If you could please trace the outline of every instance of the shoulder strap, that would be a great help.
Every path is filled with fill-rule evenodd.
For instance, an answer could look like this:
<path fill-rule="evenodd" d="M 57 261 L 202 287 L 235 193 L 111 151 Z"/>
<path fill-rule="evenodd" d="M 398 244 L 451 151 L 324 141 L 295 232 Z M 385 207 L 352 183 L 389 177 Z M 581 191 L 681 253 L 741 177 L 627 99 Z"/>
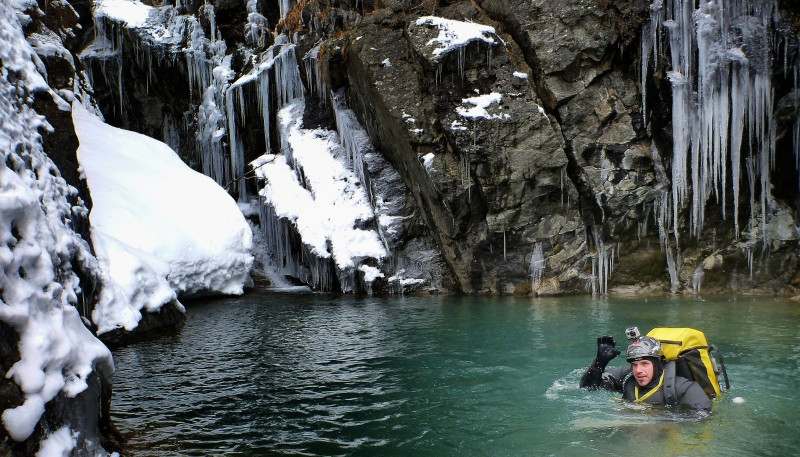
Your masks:
<path fill-rule="evenodd" d="M 678 404 L 675 387 L 676 374 L 675 373 L 675 361 L 669 361 L 664 366 L 664 371 L 663 392 L 666 406 L 673 406 Z"/>

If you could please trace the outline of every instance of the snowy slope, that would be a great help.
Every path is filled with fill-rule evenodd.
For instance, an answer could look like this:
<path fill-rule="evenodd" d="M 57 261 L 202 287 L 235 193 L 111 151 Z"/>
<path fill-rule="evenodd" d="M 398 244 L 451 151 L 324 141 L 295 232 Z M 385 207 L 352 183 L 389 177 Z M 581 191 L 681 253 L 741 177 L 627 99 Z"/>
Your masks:
<path fill-rule="evenodd" d="M 93 242 L 101 268 L 107 280 L 102 297 L 93 315 L 99 334 L 121 326 L 128 330 L 135 328 L 141 318 L 141 309 L 154 311 L 180 294 L 188 295 L 202 293 L 241 294 L 251 266 L 252 233 L 233 199 L 211 179 L 190 169 L 166 144 L 143 135 L 109 126 L 76 103 L 73 107 L 73 118 L 80 143 L 78 156 L 89 186 L 94 206 L 90 215 Z"/>
<path fill-rule="evenodd" d="M 38 89 L 47 90 L 41 62 L 23 36 L 21 22 L 30 19 L 19 12 L 27 6 L 22 2 L 4 1 L 0 5 L 0 147 L 4 159 L 0 163 L 0 319 L 18 333 L 20 359 L 9 369 L 7 376 L 20 386 L 25 399 L 22 405 L 2 411 L 2 423 L 11 438 L 19 442 L 29 438 L 45 409 L 45 404 L 60 394 L 73 398 L 88 388 L 87 379 L 94 370 L 109 378 L 114 371 L 110 352 L 84 325 L 75 306 L 80 289 L 80 282 L 75 270 L 79 268 L 87 275 L 96 275 L 98 266 L 87 244 L 72 228 L 71 219 L 87 210 L 82 204 L 74 206 L 67 200 L 78 192 L 66 183 L 44 151 L 38 129 L 50 129 L 49 124 L 28 105 L 32 91 Z M 57 452 L 69 453 L 76 445 L 75 439 L 59 444 L 51 440 L 41 455 L 63 455 Z"/>

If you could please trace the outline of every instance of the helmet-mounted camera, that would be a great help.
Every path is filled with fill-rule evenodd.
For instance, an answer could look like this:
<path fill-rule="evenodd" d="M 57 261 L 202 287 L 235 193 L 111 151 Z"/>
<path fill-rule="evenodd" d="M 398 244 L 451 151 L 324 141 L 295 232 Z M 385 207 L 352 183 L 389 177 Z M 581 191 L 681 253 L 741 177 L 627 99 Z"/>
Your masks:
<path fill-rule="evenodd" d="M 628 327 L 625 331 L 626 336 L 628 340 L 634 340 L 639 339 L 641 335 L 639 330 L 638 327 L 634 326 L 632 327 Z"/>

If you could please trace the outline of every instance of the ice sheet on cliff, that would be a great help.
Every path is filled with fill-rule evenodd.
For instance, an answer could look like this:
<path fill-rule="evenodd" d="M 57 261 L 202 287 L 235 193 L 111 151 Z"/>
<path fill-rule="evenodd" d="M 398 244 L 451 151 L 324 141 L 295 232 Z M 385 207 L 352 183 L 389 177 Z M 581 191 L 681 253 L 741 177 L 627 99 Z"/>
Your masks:
<path fill-rule="evenodd" d="M 211 179 L 190 169 L 166 144 L 143 135 L 109 126 L 75 103 L 73 107 L 73 118 L 80 143 L 78 154 L 94 202 L 91 214 L 92 238 L 106 283 L 100 300 L 92 316 L 100 334 L 121 326 L 128 330 L 135 328 L 141 318 L 141 310 L 155 311 L 181 294 L 217 293 L 240 294 L 248 277 L 251 263 L 252 233 L 233 199 Z"/>
<path fill-rule="evenodd" d="M 374 217 L 366 192 L 356 176 L 346 165 L 345 152 L 339 144 L 338 135 L 334 132 L 320 129 L 310 130 L 302 128 L 303 100 L 298 100 L 279 111 L 279 119 L 282 138 L 286 143 L 283 149 L 289 154 L 280 156 L 266 155 L 251 163 L 260 178 L 264 180 L 264 188 L 259 192 L 274 208 L 277 215 L 293 222 L 311 252 L 321 258 L 333 257 L 339 269 L 354 268 L 364 257 L 383 258 L 387 254 L 376 231 L 359 228 L 360 224 Z M 298 179 L 298 173 L 303 175 L 305 188 Z"/>

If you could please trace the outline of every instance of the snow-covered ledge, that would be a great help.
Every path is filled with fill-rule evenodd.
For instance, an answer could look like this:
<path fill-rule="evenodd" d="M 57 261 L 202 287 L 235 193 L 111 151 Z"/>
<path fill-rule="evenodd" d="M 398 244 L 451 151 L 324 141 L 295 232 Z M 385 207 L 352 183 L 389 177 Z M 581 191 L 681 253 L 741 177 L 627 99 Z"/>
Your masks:
<path fill-rule="evenodd" d="M 190 169 L 166 144 L 143 135 L 109 126 L 78 103 L 73 103 L 73 120 L 79 141 L 78 158 L 92 196 L 93 206 L 90 214 L 91 236 L 103 279 L 103 290 L 92 316 L 100 334 L 119 328 L 132 331 L 142 319 L 142 311 L 157 312 L 167 303 L 177 303 L 177 297 L 204 294 L 241 294 L 249 276 L 252 259 L 252 232 L 234 200 L 211 179 Z"/>

